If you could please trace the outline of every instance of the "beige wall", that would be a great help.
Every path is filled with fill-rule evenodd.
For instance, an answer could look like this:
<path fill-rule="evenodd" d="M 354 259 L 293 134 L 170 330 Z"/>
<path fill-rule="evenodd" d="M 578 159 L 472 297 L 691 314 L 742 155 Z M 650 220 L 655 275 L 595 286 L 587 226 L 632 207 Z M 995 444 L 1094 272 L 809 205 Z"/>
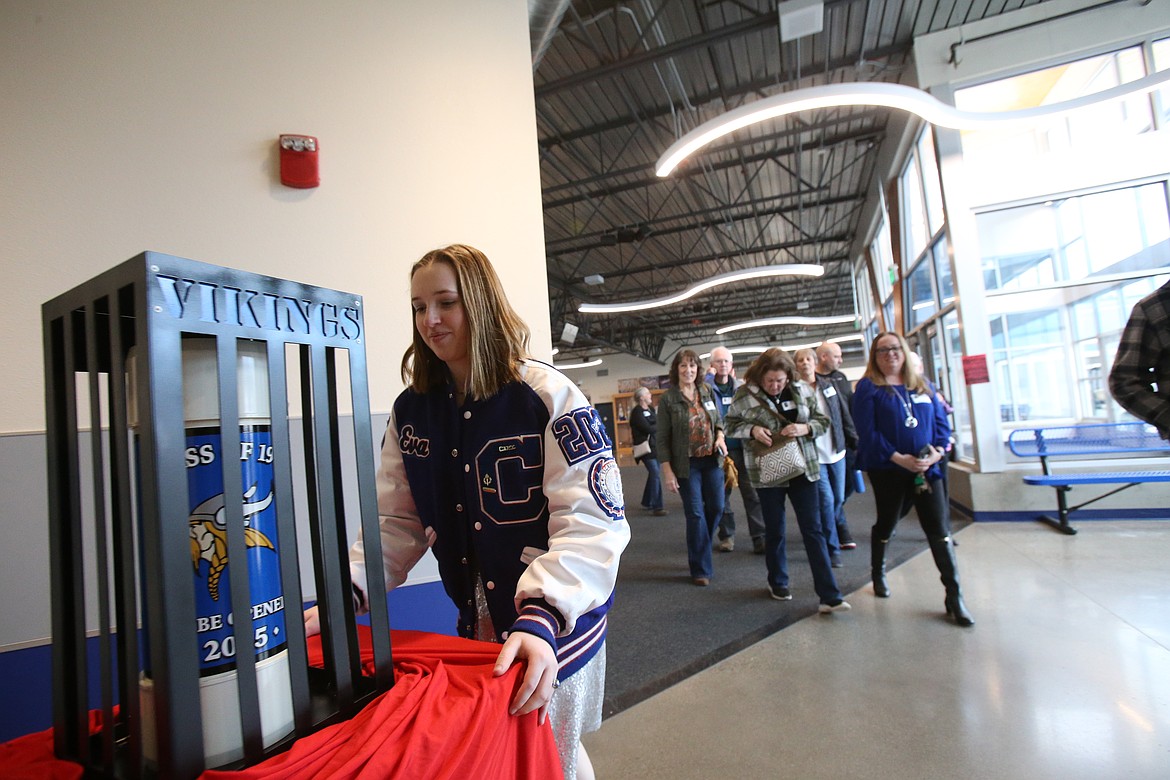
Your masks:
<path fill-rule="evenodd" d="M 0 328 L 0 584 L 10 596 L 0 614 L 0 648 L 39 642 L 48 634 L 49 611 L 40 304 L 147 249 L 354 293 L 364 296 L 372 410 L 381 422 L 401 387 L 397 367 L 409 339 L 408 268 L 427 249 L 457 241 L 478 245 L 496 262 L 511 299 L 532 328 L 536 354 L 547 359 L 550 342 L 534 105 L 526 4 L 521 0 L 344 0 L 334 3 L 274 0 L 176 2 L 59 0 L 0 2 Z M 275 169 L 277 136 L 289 132 L 319 136 L 322 185 L 313 191 L 282 188 Z"/>
<path fill-rule="evenodd" d="M 0 363 L 4 371 L 0 432 L 44 431 L 40 304 L 146 249 L 364 295 L 373 409 L 385 411 L 401 387 L 396 368 L 408 340 L 407 273 L 410 263 L 429 248 L 458 240 L 478 245 L 497 263 L 511 298 L 532 327 L 534 349 L 547 358 L 549 334 L 539 179 L 526 5 L 523 1 L 351 0 L 335 3 L 276 0 L 177 2 L 22 2 L 0 3 L 0 268 L 6 289 L 0 313 Z M 289 132 L 319 136 L 322 185 L 313 191 L 282 188 L 276 174 L 276 138 Z"/>

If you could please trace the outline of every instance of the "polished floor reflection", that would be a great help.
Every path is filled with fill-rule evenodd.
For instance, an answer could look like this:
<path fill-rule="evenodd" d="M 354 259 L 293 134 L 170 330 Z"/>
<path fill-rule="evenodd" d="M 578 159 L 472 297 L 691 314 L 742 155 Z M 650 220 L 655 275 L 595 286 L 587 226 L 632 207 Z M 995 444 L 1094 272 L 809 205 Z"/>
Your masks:
<path fill-rule="evenodd" d="M 1170 778 L 1170 521 L 1081 522 L 1078 536 L 1063 536 L 1043 526 L 1023 523 L 976 523 L 960 532 L 958 555 L 965 600 L 977 625 L 961 630 L 943 618 L 943 590 L 928 552 L 890 572 L 891 599 L 875 599 L 869 585 L 848 596 L 853 612 L 810 617 L 604 722 L 602 729 L 584 740 L 600 778 L 1029 778 Z"/>

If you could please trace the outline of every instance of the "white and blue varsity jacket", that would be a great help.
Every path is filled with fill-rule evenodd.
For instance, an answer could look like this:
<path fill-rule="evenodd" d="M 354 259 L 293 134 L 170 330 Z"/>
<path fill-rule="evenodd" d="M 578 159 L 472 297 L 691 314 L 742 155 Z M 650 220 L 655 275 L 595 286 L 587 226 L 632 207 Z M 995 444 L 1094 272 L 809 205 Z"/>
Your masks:
<path fill-rule="evenodd" d="M 481 577 L 495 631 L 502 640 L 517 629 L 542 637 L 558 652 L 559 679 L 567 678 L 592 658 L 604 640 L 620 555 L 629 540 L 620 475 L 601 417 L 572 381 L 548 364 L 527 360 L 520 367 L 522 381 L 506 384 L 494 397 L 457 406 L 452 388 L 423 395 L 408 389 L 397 398 L 383 442 L 377 485 L 383 559 L 387 588 L 399 586 L 427 548 L 430 535 L 445 590 L 459 610 L 459 635 L 473 637 L 476 622 L 475 583 Z M 361 538 L 350 552 L 351 575 L 364 610 L 368 609 Z"/>

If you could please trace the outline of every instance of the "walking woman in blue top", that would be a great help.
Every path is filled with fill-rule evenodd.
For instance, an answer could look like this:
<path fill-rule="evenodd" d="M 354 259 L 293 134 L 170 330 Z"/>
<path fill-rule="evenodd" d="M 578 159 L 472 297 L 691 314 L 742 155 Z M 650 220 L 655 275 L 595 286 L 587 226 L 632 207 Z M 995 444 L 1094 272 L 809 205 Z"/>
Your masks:
<path fill-rule="evenodd" d="M 858 437 L 858 467 L 868 473 L 874 491 L 877 519 L 872 532 L 871 562 L 875 595 L 883 598 L 891 595 L 885 577 L 885 552 L 900 516 L 904 500 L 914 505 L 946 591 L 945 611 L 960 626 L 971 626 L 975 623 L 966 609 L 960 593 L 955 552 L 947 530 L 947 497 L 942 482 L 943 457 L 951 430 L 940 398 L 908 361 L 909 347 L 900 334 L 883 332 L 873 341 L 865 374 L 856 387 L 853 402 L 853 415 Z"/>

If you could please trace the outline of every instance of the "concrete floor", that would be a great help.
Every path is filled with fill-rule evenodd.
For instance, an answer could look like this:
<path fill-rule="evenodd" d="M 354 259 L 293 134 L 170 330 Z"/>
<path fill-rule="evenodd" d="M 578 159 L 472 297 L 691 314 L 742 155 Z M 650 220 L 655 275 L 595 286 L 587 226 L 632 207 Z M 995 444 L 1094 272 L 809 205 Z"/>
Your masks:
<path fill-rule="evenodd" d="M 962 630 L 943 618 L 943 590 L 929 552 L 914 558 L 888 575 L 892 598 L 876 600 L 869 585 L 848 596 L 852 612 L 810 617 L 608 720 L 584 741 L 600 778 L 704 778 L 900 778 L 1029 779 L 1170 778 L 1170 521 L 1080 522 L 1078 536 L 1065 536 L 1036 523 L 975 523 L 959 533 L 958 556 L 965 600 L 977 624 Z"/>

